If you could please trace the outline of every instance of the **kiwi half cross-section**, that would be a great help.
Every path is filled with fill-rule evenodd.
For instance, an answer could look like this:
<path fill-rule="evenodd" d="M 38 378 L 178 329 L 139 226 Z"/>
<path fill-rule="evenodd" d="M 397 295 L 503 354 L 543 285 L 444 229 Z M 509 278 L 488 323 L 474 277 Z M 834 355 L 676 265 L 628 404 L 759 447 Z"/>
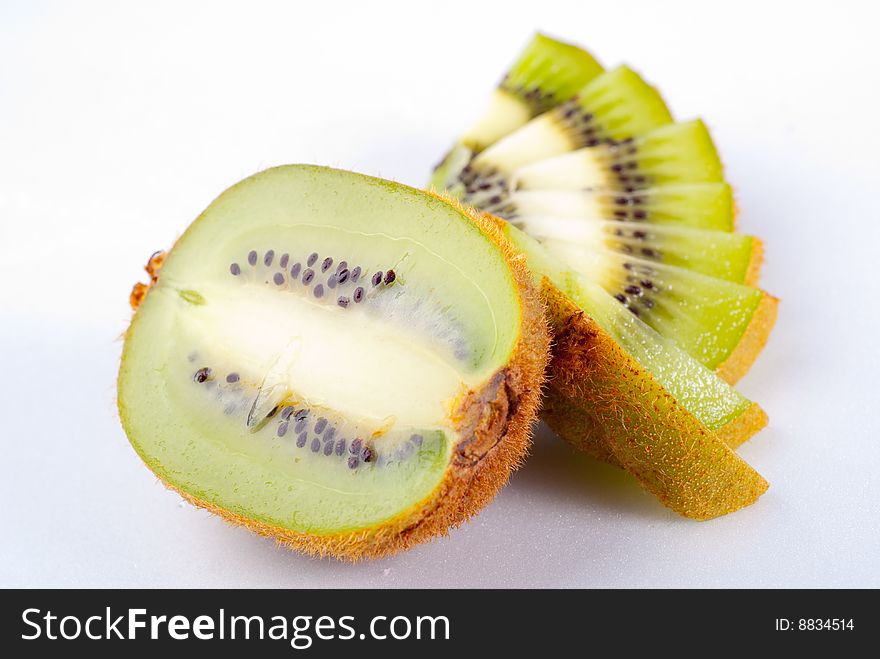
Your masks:
<path fill-rule="evenodd" d="M 451 202 L 397 183 L 315 166 L 286 166 L 268 170 L 236 184 L 213 202 L 173 246 L 145 295 L 143 285 L 133 297 L 138 306 L 126 337 L 117 388 L 122 423 L 136 451 L 156 476 L 188 500 L 252 530 L 309 553 L 353 558 L 381 556 L 445 532 L 485 506 L 526 454 L 530 424 L 536 415 L 549 341 L 542 310 L 522 257 L 516 254 L 497 225 Z"/>
<path fill-rule="evenodd" d="M 570 99 L 588 82 L 602 72 L 602 67 L 590 54 L 575 46 L 551 38 L 542 34 L 536 34 L 520 54 L 491 95 L 489 104 L 481 117 L 460 139 L 435 169 L 438 188 L 451 171 L 459 171 L 473 156 L 538 115 Z"/>
<path fill-rule="evenodd" d="M 766 425 L 767 417 L 759 406 L 743 397 L 722 379 L 622 307 L 599 285 L 559 264 L 552 253 L 535 240 L 508 224 L 504 228 L 517 247 L 527 255 L 536 280 L 540 282 L 554 336 L 553 356 L 542 416 L 551 428 L 572 445 L 604 461 L 626 468 L 668 507 L 687 517 L 706 519 L 729 513 L 754 502 L 767 488 L 767 482 L 732 450 Z"/>

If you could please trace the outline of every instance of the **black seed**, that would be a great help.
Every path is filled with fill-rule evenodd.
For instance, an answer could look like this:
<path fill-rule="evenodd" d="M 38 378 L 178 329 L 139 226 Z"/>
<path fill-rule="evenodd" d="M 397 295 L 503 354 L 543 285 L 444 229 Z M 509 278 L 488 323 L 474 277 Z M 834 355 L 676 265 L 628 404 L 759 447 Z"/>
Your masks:
<path fill-rule="evenodd" d="M 658 253 L 654 250 L 650 248 L 642 248 L 641 252 L 645 256 L 650 257 L 654 257 L 658 256 Z"/>
<path fill-rule="evenodd" d="M 302 278 L 302 283 L 306 284 L 306 285 L 310 284 L 313 279 L 315 274 L 313 270 L 309 268 L 304 271 Z"/>
<path fill-rule="evenodd" d="M 285 253 L 281 257 L 279 261 L 279 265 L 282 269 L 286 269 L 289 261 L 289 254 Z"/>
<path fill-rule="evenodd" d="M 620 205 L 628 205 L 630 200 L 626 197 L 618 197 L 616 198 L 615 199 L 615 204 Z"/>
<path fill-rule="evenodd" d="M 422 435 L 418 434 L 413 434 L 410 438 L 410 442 L 416 446 L 421 446 L 423 441 L 423 439 Z"/>
<path fill-rule="evenodd" d="M 337 301 L 338 306 L 343 307 L 341 308 L 346 308 L 348 307 L 350 302 L 349 298 L 344 296 L 340 296 Z"/>
<path fill-rule="evenodd" d="M 635 210 L 633 214 L 633 218 L 640 220 L 646 219 L 647 215 L 645 211 L 643 210 Z"/>
<path fill-rule="evenodd" d="M 290 273 L 291 279 L 297 279 L 301 270 L 301 264 L 298 262 L 291 267 Z"/>
<path fill-rule="evenodd" d="M 227 375 L 226 380 L 229 383 L 234 383 L 239 381 L 240 377 L 238 373 L 233 372 Z"/>
<path fill-rule="evenodd" d="M 628 286 L 624 289 L 627 294 L 633 295 L 637 295 L 641 293 L 641 289 L 637 286 L 633 285 L 629 285 L 631 286 Z"/>
<path fill-rule="evenodd" d="M 618 173 L 622 171 L 623 171 L 623 165 L 619 164 L 616 164 L 611 167 L 611 171 Z"/>
<path fill-rule="evenodd" d="M 312 253 L 308 258 L 307 262 L 307 266 L 310 267 L 314 265 L 318 258 L 318 254 L 316 253 Z"/>
<path fill-rule="evenodd" d="M 645 239 L 647 236 L 646 232 L 639 230 L 637 230 L 633 232 L 633 237 L 637 239 Z"/>
<path fill-rule="evenodd" d="M 314 430 L 315 434 L 321 434 L 324 430 L 327 424 L 327 419 L 322 417 L 316 422 Z"/>
<path fill-rule="evenodd" d="M 359 454 L 362 448 L 362 439 L 358 438 L 352 441 L 350 448 L 350 452 L 355 455 Z"/>
<path fill-rule="evenodd" d="M 307 420 L 305 418 L 299 419 L 294 429 L 298 433 L 303 432 L 306 428 L 308 424 Z"/>
<path fill-rule="evenodd" d="M 264 263 L 266 267 L 271 266 L 272 263 L 274 258 L 274 254 L 275 254 L 273 250 L 270 250 L 265 253 L 264 259 Z"/>
<path fill-rule="evenodd" d="M 347 262 L 343 260 L 342 262 L 341 260 L 337 266 L 336 272 L 340 272 L 345 269 L 347 269 L 348 264 L 347 263 Z"/>
<path fill-rule="evenodd" d="M 324 436 L 325 440 L 330 440 L 334 438 L 336 433 L 336 428 L 333 426 L 331 426 L 326 429 Z"/>
<path fill-rule="evenodd" d="M 643 184 L 647 181 L 646 177 L 642 176 L 635 176 L 633 179 L 636 184 Z"/>
<path fill-rule="evenodd" d="M 281 419 L 287 421 L 290 417 L 293 411 L 292 407 L 287 406 L 283 409 L 281 414 L 280 417 Z"/>
<path fill-rule="evenodd" d="M 289 425 L 287 421 L 284 421 L 279 425 L 277 430 L 277 434 L 279 437 L 283 437 L 286 433 L 288 429 Z"/>
<path fill-rule="evenodd" d="M 492 188 L 492 184 L 488 182 L 484 182 L 480 184 L 477 187 L 478 190 L 488 190 Z"/>
<path fill-rule="evenodd" d="M 284 275 L 281 273 L 275 273 L 273 280 L 275 284 L 280 286 L 284 284 Z"/>
<path fill-rule="evenodd" d="M 319 452 L 321 445 L 320 440 L 316 437 L 312 440 L 311 444 L 311 448 L 310 446 L 312 452 Z"/>
<path fill-rule="evenodd" d="M 359 462 L 358 458 L 354 456 L 350 456 L 348 460 L 348 467 L 352 469 L 354 469 L 358 467 L 359 466 Z"/>
<path fill-rule="evenodd" d="M 396 278 L 396 274 L 393 270 L 389 270 L 385 273 L 384 280 L 384 284 L 389 285 L 394 282 Z"/>
<path fill-rule="evenodd" d="M 321 267 L 321 272 L 325 272 L 332 266 L 333 260 L 331 257 L 326 257 L 323 261 Z"/>
<path fill-rule="evenodd" d="M 323 296 L 324 292 L 324 288 L 322 284 L 317 284 L 313 290 L 313 295 L 314 293 L 315 298 L 320 298 Z"/>
<path fill-rule="evenodd" d="M 614 216 L 617 218 L 622 219 L 626 218 L 627 214 L 627 212 L 622 210 L 617 210 L 615 211 L 614 212 Z"/>
<path fill-rule="evenodd" d="M 634 307 L 627 307 L 630 312 L 634 315 L 638 317 L 640 314 L 638 310 Z"/>
<path fill-rule="evenodd" d="M 498 204 L 502 201 L 502 197 L 498 195 L 497 195 L 495 196 L 494 196 L 489 199 L 489 203 L 493 205 Z"/>
<path fill-rule="evenodd" d="M 308 410 L 306 409 L 300 409 L 294 414 L 294 418 L 298 421 L 304 420 L 308 415 Z"/>
<path fill-rule="evenodd" d="M 371 448 L 365 445 L 362 452 L 362 458 L 364 462 L 371 462 L 374 456 L 374 454 Z"/>
<path fill-rule="evenodd" d="M 336 277 L 340 284 L 344 284 L 348 279 L 350 274 L 346 268 L 342 270 L 337 272 Z"/>
<path fill-rule="evenodd" d="M 328 277 L 327 283 L 327 287 L 330 289 L 334 289 L 336 287 L 337 283 L 337 276 L 335 273 Z"/>
<path fill-rule="evenodd" d="M 585 147 L 594 147 L 599 145 L 600 144 L 600 140 L 593 138 L 594 139 L 589 139 L 584 142 Z"/>
<path fill-rule="evenodd" d="M 248 262 L 251 266 L 255 266 L 257 261 L 257 252 L 253 250 L 249 252 L 248 257 Z"/>
<path fill-rule="evenodd" d="M 354 292 L 353 297 L 355 303 L 359 303 L 363 300 L 364 296 L 364 289 L 361 287 L 357 287 Z"/>
<path fill-rule="evenodd" d="M 377 286 L 382 281 L 383 273 L 381 272 L 376 272 L 373 276 L 371 281 L 373 286 Z"/>
<path fill-rule="evenodd" d="M 628 262 L 624 262 L 622 267 L 626 270 L 630 271 L 631 270 L 633 269 L 633 264 Z"/>
<path fill-rule="evenodd" d="M 242 272 L 238 263 L 232 263 L 230 266 L 230 271 L 232 275 L 237 276 Z"/>
<path fill-rule="evenodd" d="M 650 280 L 642 280 L 641 283 L 642 286 L 647 289 L 652 289 L 654 285 L 652 281 Z"/>
<path fill-rule="evenodd" d="M 211 377 L 212 370 L 208 367 L 203 367 L 196 371 L 194 375 L 194 381 L 201 383 L 208 381 Z"/>
<path fill-rule="evenodd" d="M 635 170 L 637 167 L 637 163 L 635 162 L 629 162 L 628 164 L 627 162 L 626 168 L 629 170 Z"/>
<path fill-rule="evenodd" d="M 345 451 L 346 445 L 346 441 L 344 438 L 340 438 L 336 443 L 335 447 L 335 451 L 337 455 L 342 456 Z"/>
<path fill-rule="evenodd" d="M 329 456 L 333 453 L 334 447 L 334 443 L 333 441 L 329 441 L 325 443 L 323 452 L 325 456 Z"/>
<path fill-rule="evenodd" d="M 626 299 L 624 295 L 620 293 L 618 293 L 613 296 L 620 302 L 625 304 L 626 300 Z"/>
<path fill-rule="evenodd" d="M 360 277 L 361 272 L 361 268 L 360 266 L 356 266 L 351 272 L 351 273 L 350 277 L 352 282 L 357 282 L 359 277 Z"/>
<path fill-rule="evenodd" d="M 296 442 L 297 447 L 302 448 L 305 446 L 307 439 L 308 432 L 301 432 L 298 436 Z"/>

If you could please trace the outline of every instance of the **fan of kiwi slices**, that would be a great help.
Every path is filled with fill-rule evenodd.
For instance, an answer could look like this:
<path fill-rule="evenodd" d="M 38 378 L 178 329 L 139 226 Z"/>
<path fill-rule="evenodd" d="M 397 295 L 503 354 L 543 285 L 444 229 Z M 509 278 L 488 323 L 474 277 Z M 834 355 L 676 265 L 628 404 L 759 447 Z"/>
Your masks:
<path fill-rule="evenodd" d="M 625 65 L 607 71 L 581 49 L 537 34 L 501 82 L 486 115 L 450 151 L 435 169 L 429 185 L 502 220 L 508 237 L 525 254 L 548 311 L 555 342 L 542 417 L 559 436 L 597 458 L 629 470 L 668 507 L 691 518 L 708 519 L 753 503 L 767 489 L 766 481 L 733 451 L 768 422 L 765 413 L 730 386 L 745 374 L 766 342 L 775 320 L 777 300 L 757 287 L 763 249 L 759 239 L 734 232 L 734 202 L 714 145 L 702 120 L 675 122 L 658 91 Z"/>

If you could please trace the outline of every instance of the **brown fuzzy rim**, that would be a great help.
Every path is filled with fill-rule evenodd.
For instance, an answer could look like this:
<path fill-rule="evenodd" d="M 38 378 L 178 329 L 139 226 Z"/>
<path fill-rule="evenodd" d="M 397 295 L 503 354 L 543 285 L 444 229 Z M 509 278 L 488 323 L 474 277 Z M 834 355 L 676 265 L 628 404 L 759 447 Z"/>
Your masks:
<path fill-rule="evenodd" d="M 537 416 L 549 353 L 550 338 L 542 303 L 532 283 L 525 259 L 510 243 L 499 226 L 501 221 L 487 214 L 480 214 L 447 197 L 428 193 L 439 201 L 452 206 L 477 226 L 501 251 L 521 300 L 521 331 L 510 361 L 480 389 L 466 394 L 453 417 L 459 436 L 465 438 L 457 444 L 443 481 L 429 497 L 376 527 L 344 533 L 315 535 L 295 531 L 241 516 L 181 490 L 168 482 L 163 483 L 190 502 L 218 515 L 228 522 L 273 539 L 283 545 L 316 556 L 330 556 L 350 560 L 369 559 L 387 556 L 448 532 L 474 515 L 490 502 L 524 460 L 529 450 L 532 426 Z M 132 307 L 137 309 L 156 280 L 165 255 L 157 251 L 146 265 L 151 284 L 136 284 L 131 296 Z"/>
<path fill-rule="evenodd" d="M 752 236 L 752 249 L 743 284 L 752 287 L 757 287 L 759 282 L 761 269 L 763 265 L 764 257 L 764 244 L 759 238 Z"/>
<path fill-rule="evenodd" d="M 756 404 L 719 431 L 710 432 L 577 305 L 545 278 L 542 289 L 555 339 L 548 386 L 551 405 L 542 415 L 551 428 L 575 447 L 583 449 L 603 460 L 621 466 L 631 473 L 666 506 L 685 516 L 697 519 L 707 519 L 728 513 L 753 503 L 767 488 L 767 483 L 759 474 L 733 452 L 732 446 L 741 443 L 766 423 L 766 417 Z"/>
<path fill-rule="evenodd" d="M 729 383 L 734 384 L 746 374 L 766 344 L 777 318 L 779 299 L 767 293 L 762 291 L 762 297 L 744 333 L 732 352 L 716 369 L 717 374 Z"/>

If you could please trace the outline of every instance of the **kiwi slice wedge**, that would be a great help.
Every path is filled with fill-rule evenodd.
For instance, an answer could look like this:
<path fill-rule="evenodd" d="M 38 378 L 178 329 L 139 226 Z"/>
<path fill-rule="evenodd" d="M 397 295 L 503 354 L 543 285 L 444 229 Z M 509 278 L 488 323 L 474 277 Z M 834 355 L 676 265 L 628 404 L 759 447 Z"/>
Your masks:
<path fill-rule="evenodd" d="M 472 197 L 476 194 L 495 203 L 513 188 L 519 169 L 582 148 L 592 148 L 617 142 L 671 122 L 672 118 L 659 93 L 630 68 L 622 66 L 598 75 L 581 89 L 574 98 L 535 118 L 482 151 L 466 162 L 460 161 L 457 167 L 445 167 L 432 178 L 431 184 L 461 198 L 465 202 L 480 206 Z"/>
<path fill-rule="evenodd" d="M 572 98 L 584 85 L 603 71 L 603 67 L 588 53 L 578 47 L 538 33 L 529 42 L 497 86 L 483 115 L 460 139 L 435 169 L 435 186 L 439 188 L 450 170 L 458 171 L 476 154 L 526 123 L 532 118 Z"/>
<path fill-rule="evenodd" d="M 495 224 L 454 203 L 396 183 L 323 167 L 283 166 L 254 175 L 222 193 L 182 235 L 160 266 L 153 260 L 151 286 L 140 285 L 133 296 L 137 309 L 126 336 L 118 384 L 119 407 L 123 425 L 135 450 L 162 481 L 190 501 L 254 531 L 309 553 L 355 558 L 385 555 L 444 532 L 484 507 L 524 457 L 539 398 L 549 342 L 543 311 L 524 264 Z"/>
<path fill-rule="evenodd" d="M 754 502 L 767 489 L 767 482 L 732 450 L 767 424 L 765 412 L 683 350 L 622 307 L 601 286 L 574 271 L 561 267 L 553 254 L 534 239 L 508 224 L 505 229 L 512 241 L 527 256 L 546 303 L 554 337 L 554 350 L 542 417 L 555 432 L 575 446 L 597 458 L 627 469 L 668 507 L 685 516 L 704 520 L 728 513 Z"/>
<path fill-rule="evenodd" d="M 549 216 L 561 218 L 598 219 L 664 225 L 675 225 L 687 228 L 732 232 L 734 227 L 734 208 L 731 188 L 727 183 L 671 184 L 629 192 L 620 190 L 592 188 L 569 190 L 557 188 L 513 191 L 505 198 L 504 203 L 490 204 L 487 200 L 474 204 L 495 215 L 510 220 L 533 216 Z"/>

